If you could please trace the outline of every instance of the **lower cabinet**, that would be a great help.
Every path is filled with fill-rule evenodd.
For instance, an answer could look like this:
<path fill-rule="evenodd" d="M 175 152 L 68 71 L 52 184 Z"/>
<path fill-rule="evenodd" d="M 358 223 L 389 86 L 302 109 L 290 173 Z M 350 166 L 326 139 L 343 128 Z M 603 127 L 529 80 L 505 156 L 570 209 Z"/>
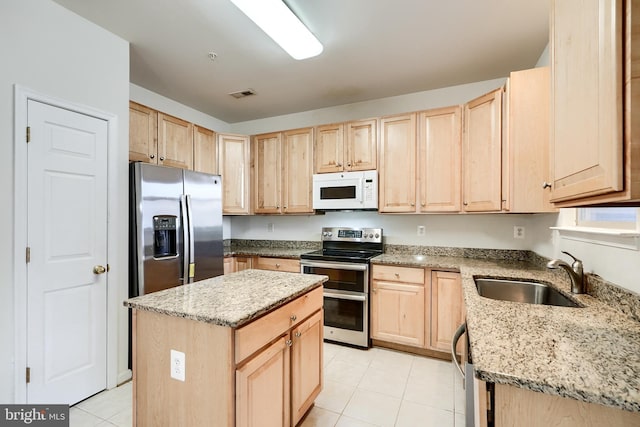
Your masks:
<path fill-rule="evenodd" d="M 289 272 L 293 272 L 300 273 L 300 264 L 299 260 L 293 259 L 278 258 L 264 257 L 257 257 L 253 260 L 253 264 L 252 268 L 264 270 L 282 271 Z"/>
<path fill-rule="evenodd" d="M 323 382 L 323 374 L 322 370 L 323 362 L 323 318 L 322 311 L 318 311 L 307 320 L 292 331 L 291 362 L 291 424 L 295 426 L 310 408 L 321 390 Z"/>
<path fill-rule="evenodd" d="M 382 266 L 374 265 L 372 270 L 371 305 L 371 337 L 375 339 L 418 347 L 424 347 L 425 341 L 425 274 L 423 269 L 389 266 Z"/>
<path fill-rule="evenodd" d="M 372 269 L 371 296 L 371 338 L 376 340 L 444 353 L 449 353 L 453 334 L 463 319 L 463 310 L 461 280 L 459 273 L 418 268 L 373 264 Z"/>

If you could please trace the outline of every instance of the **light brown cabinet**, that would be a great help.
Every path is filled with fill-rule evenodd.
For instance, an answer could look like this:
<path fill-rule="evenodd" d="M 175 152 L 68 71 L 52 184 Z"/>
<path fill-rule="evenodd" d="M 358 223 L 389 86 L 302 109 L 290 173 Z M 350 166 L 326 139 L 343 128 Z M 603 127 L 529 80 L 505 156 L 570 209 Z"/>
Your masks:
<path fill-rule="evenodd" d="M 554 212 L 555 208 L 550 202 L 550 190 L 546 184 L 550 182 L 549 173 L 549 107 L 550 103 L 549 86 L 549 67 L 541 67 L 511 73 L 507 83 L 504 99 L 503 118 L 504 131 L 503 136 L 503 175 L 502 186 L 503 210 L 516 213 Z"/>
<path fill-rule="evenodd" d="M 260 269 L 264 270 L 281 271 L 299 273 L 301 269 L 299 260 L 295 259 L 264 257 L 259 256 L 254 258 L 252 268 Z"/>
<path fill-rule="evenodd" d="M 254 213 L 262 214 L 290 214 L 313 213 L 312 200 L 313 142 L 313 128 L 306 128 L 278 133 L 263 134 L 255 136 L 253 142 Z"/>
<path fill-rule="evenodd" d="M 380 153 L 379 188 L 379 211 L 386 213 L 415 212 L 416 208 L 416 151 L 417 147 L 416 132 L 416 113 L 381 118 L 380 123 L 381 130 Z"/>
<path fill-rule="evenodd" d="M 229 214 L 234 215 L 250 213 L 250 144 L 249 137 L 241 135 L 222 134 L 218 134 L 218 145 L 220 160 L 219 172 L 222 177 L 223 187 L 223 214 Z"/>
<path fill-rule="evenodd" d="M 193 141 L 193 155 L 194 165 L 193 170 L 200 172 L 212 174 L 218 174 L 218 154 L 216 134 L 211 130 L 195 125 L 194 124 L 193 130 L 194 134 Z"/>
<path fill-rule="evenodd" d="M 316 136 L 314 144 L 315 160 L 314 173 L 326 173 L 348 171 L 377 170 L 377 153 L 378 149 L 377 138 L 377 119 L 368 119 L 344 123 L 325 125 L 316 127 Z"/>
<path fill-rule="evenodd" d="M 158 113 L 158 164 L 166 166 L 193 170 L 193 124 L 172 116 L 159 112 Z"/>
<path fill-rule="evenodd" d="M 451 340 L 458 326 L 464 322 L 461 277 L 457 272 L 431 271 L 430 324 L 430 332 L 429 347 L 435 350 L 446 352 L 451 350 Z M 456 351 L 460 354 L 463 346 L 459 345 Z"/>
<path fill-rule="evenodd" d="M 156 164 L 157 148 L 157 111 L 137 103 L 129 102 L 129 160 Z"/>
<path fill-rule="evenodd" d="M 501 88 L 477 98 L 464 105 L 463 162 L 463 210 L 467 212 L 500 211 L 502 207 L 502 195 L 501 191 L 502 179 L 502 159 L 501 155 L 502 145 L 502 88 Z"/>
<path fill-rule="evenodd" d="M 392 266 L 372 265 L 371 322 L 371 338 L 375 339 L 400 344 L 408 345 L 421 348 L 425 346 L 425 274 L 424 269 Z"/>
<path fill-rule="evenodd" d="M 462 133 L 462 110 L 460 106 L 454 106 L 421 112 L 418 116 L 418 159 L 419 193 L 419 212 L 459 212 L 461 208 L 461 155 Z"/>

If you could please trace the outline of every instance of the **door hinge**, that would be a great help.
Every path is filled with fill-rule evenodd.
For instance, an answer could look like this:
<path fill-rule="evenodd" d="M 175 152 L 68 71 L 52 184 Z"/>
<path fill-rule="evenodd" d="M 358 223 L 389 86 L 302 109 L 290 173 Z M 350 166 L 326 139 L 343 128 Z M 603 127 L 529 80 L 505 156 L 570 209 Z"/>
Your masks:
<path fill-rule="evenodd" d="M 30 263 L 31 256 L 30 253 L 30 247 L 26 247 L 26 263 Z"/>
<path fill-rule="evenodd" d="M 26 129 L 26 142 L 29 143 L 31 138 L 31 131 L 29 125 Z"/>
<path fill-rule="evenodd" d="M 26 367 L 26 382 L 27 384 L 30 383 L 31 375 L 30 371 L 30 367 Z"/>

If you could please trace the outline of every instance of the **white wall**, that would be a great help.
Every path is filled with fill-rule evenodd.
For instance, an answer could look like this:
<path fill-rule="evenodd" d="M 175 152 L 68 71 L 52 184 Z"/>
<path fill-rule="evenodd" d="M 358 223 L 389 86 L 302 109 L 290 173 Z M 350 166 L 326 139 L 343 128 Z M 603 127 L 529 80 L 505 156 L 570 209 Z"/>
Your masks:
<path fill-rule="evenodd" d="M 0 344 L 0 403 L 14 402 L 13 356 L 14 352 L 13 269 L 13 186 L 14 160 L 13 156 L 14 84 L 18 84 L 41 93 L 71 102 L 88 106 L 117 115 L 119 126 L 117 138 L 120 148 L 118 152 L 118 179 L 115 191 L 120 202 L 114 209 L 114 218 L 110 218 L 110 227 L 116 227 L 122 249 L 119 259 L 109 260 L 112 265 L 123 266 L 116 275 L 110 275 L 110 279 L 122 283 L 122 300 L 127 296 L 127 186 L 129 63 L 129 46 L 127 42 L 90 23 L 49 0 L 3 0 L 0 4 L 0 51 L 3 55 L 0 70 L 0 140 L 5 148 L 4 155 L 0 157 L 0 180 L 3 184 L 0 191 L 0 233 L 6 238 L 0 239 Z M 119 371 L 127 368 L 126 308 L 119 311 L 124 321 L 119 323 Z"/>
<path fill-rule="evenodd" d="M 512 214 L 468 214 L 399 215 L 381 214 L 374 212 L 329 212 L 324 215 L 296 216 L 262 216 L 234 217 L 232 223 L 232 238 L 238 239 L 299 240 L 320 241 L 320 232 L 322 227 L 340 226 L 355 227 L 382 227 L 385 243 L 391 244 L 478 248 L 513 249 L 528 250 L 534 243 L 536 237 L 533 231 L 537 217 L 555 217 L 555 214 L 524 215 Z M 516 225 L 525 227 L 525 239 L 513 239 L 513 229 Z M 425 226 L 425 236 L 417 236 L 417 226 Z M 273 224 L 273 232 L 268 231 L 268 224 Z"/>
<path fill-rule="evenodd" d="M 162 112 L 196 124 L 211 130 L 225 133 L 230 132 L 230 125 L 225 122 L 196 110 L 190 107 L 131 83 L 130 86 L 130 99 L 135 102 L 142 104 Z"/>
<path fill-rule="evenodd" d="M 231 124 L 231 132 L 243 134 L 256 134 L 338 122 L 390 115 L 461 104 L 503 85 L 506 79 L 502 78 L 433 90 L 332 107 L 269 118 Z"/>

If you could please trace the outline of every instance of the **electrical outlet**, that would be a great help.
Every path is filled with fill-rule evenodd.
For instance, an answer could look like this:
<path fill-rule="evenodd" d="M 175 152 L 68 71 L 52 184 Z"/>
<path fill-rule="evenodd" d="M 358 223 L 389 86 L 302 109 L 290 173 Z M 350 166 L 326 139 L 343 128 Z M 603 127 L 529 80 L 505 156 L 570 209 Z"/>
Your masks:
<path fill-rule="evenodd" d="M 186 368 L 185 361 L 185 353 L 171 349 L 170 354 L 171 368 L 170 366 L 171 374 L 171 378 L 181 381 L 185 382 L 185 374 Z"/>
<path fill-rule="evenodd" d="M 513 237 L 516 239 L 524 239 L 525 237 L 525 227 L 523 226 L 514 226 L 513 233 Z"/>
<path fill-rule="evenodd" d="M 425 226 L 420 225 L 420 226 L 417 227 L 417 235 L 420 236 L 424 236 L 425 234 Z"/>
<path fill-rule="evenodd" d="M 272 223 L 268 223 L 267 226 L 267 231 L 270 232 L 274 232 L 274 224 Z"/>

